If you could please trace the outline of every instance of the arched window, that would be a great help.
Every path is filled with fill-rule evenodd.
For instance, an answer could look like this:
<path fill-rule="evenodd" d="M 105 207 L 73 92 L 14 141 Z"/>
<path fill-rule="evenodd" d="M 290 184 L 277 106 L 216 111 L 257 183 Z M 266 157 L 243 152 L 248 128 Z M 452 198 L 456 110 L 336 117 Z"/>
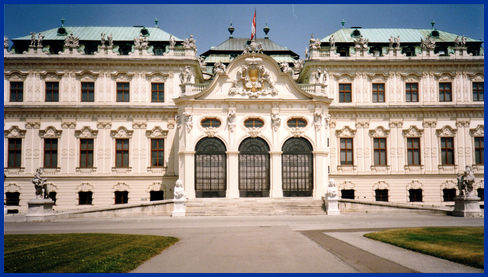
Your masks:
<path fill-rule="evenodd" d="M 225 197 L 226 189 L 226 147 L 222 141 L 216 138 L 207 137 L 199 141 L 196 146 L 195 161 L 195 190 L 197 198 L 206 197 Z"/>
<path fill-rule="evenodd" d="M 249 118 L 251 119 L 247 119 L 244 123 L 245 127 L 250 128 L 254 127 L 255 128 L 260 128 L 264 126 L 264 124 L 263 120 L 256 118 Z"/>
<path fill-rule="evenodd" d="M 262 138 L 246 138 L 241 144 L 239 148 L 239 185 L 240 197 L 269 197 L 270 181 L 270 165 L 269 146 Z"/>
<path fill-rule="evenodd" d="M 313 192 L 313 155 L 312 153 L 313 149 L 311 144 L 305 138 L 290 138 L 283 144 L 282 151 L 283 151 L 282 158 L 282 172 L 283 196 L 287 197 L 300 196 L 312 196 Z"/>

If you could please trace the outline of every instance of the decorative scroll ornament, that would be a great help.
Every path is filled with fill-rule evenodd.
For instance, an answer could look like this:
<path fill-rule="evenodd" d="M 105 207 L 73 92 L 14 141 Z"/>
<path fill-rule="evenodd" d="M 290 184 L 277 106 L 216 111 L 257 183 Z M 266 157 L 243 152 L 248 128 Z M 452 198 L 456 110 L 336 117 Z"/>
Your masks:
<path fill-rule="evenodd" d="M 253 127 L 249 127 L 251 128 L 246 128 L 248 129 L 248 133 L 250 137 L 255 138 L 261 133 L 261 128 Z"/>
<path fill-rule="evenodd" d="M 274 83 L 271 78 L 270 72 L 265 66 L 261 64 L 262 60 L 259 58 L 247 58 L 246 61 L 247 63 L 239 68 L 236 75 L 236 80 L 234 80 L 232 86 L 229 91 L 229 95 L 233 95 L 237 94 L 242 95 L 246 95 L 252 98 L 257 98 L 258 96 L 269 95 L 276 95 L 279 91 L 274 87 Z"/>
<path fill-rule="evenodd" d="M 204 129 L 204 133 L 205 133 L 207 137 L 214 137 L 218 132 L 218 128 L 212 127 L 207 127 Z"/>
<path fill-rule="evenodd" d="M 294 128 L 290 128 L 290 133 L 295 137 L 301 137 L 304 132 L 304 128 L 298 127 L 292 127 Z"/>

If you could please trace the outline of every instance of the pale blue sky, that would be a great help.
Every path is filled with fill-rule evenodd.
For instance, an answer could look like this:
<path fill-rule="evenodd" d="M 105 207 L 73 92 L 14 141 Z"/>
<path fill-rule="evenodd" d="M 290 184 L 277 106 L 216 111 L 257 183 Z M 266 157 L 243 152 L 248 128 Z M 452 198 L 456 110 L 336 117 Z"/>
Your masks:
<path fill-rule="evenodd" d="M 304 4 L 281 4 L 253 5 L 243 4 L 231 5 L 227 4 L 133 5 L 126 4 L 80 5 L 32 5 L 13 5 L 9 4 L 4 6 L 5 16 L 4 34 L 11 39 L 61 26 L 60 19 L 64 17 L 66 26 L 155 26 L 154 19 L 158 18 L 160 28 L 182 39 L 187 38 L 193 32 L 200 54 L 226 40 L 229 36 L 227 29 L 232 21 L 235 30 L 234 37 L 250 37 L 252 17 L 255 9 L 257 10 L 257 37 L 264 37 L 263 27 L 267 24 L 270 29 L 269 36 L 272 40 L 282 46 L 287 47 L 303 57 L 311 34 L 320 39 L 341 28 L 341 20 L 345 19 L 345 27 L 360 26 L 364 28 L 413 28 L 426 29 L 431 28 L 431 21 L 435 20 L 437 29 L 477 39 L 484 40 L 484 5 L 469 5 L 449 4 L 423 5 L 419 4 L 403 5 L 382 4 L 378 5 L 366 5 L 352 4 L 348 5 Z"/>

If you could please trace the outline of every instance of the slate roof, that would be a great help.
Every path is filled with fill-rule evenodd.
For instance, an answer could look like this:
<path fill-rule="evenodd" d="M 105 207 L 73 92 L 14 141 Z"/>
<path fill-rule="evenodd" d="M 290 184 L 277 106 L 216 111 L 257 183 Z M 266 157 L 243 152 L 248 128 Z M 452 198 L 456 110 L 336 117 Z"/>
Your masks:
<path fill-rule="evenodd" d="M 432 32 L 432 29 L 411 29 L 389 28 L 358 28 L 363 38 L 368 39 L 370 43 L 389 43 L 389 39 L 391 36 L 396 37 L 400 35 L 401 43 L 420 43 L 421 39 L 423 39 Z M 356 38 L 351 36 L 351 33 L 356 29 L 352 28 L 343 28 L 333 33 L 336 43 L 353 43 Z M 454 42 L 454 41 L 458 35 L 440 30 L 436 30 L 439 32 L 439 37 L 434 38 L 436 42 Z M 467 42 L 482 42 L 482 41 L 470 38 L 467 37 Z M 331 35 L 330 35 L 321 40 L 321 42 L 328 42 Z M 459 35 L 460 39 L 463 35 Z"/>
<path fill-rule="evenodd" d="M 76 37 L 83 41 L 101 41 L 101 33 L 105 33 L 106 35 L 112 34 L 114 41 L 131 41 L 141 33 L 142 26 L 136 27 L 118 27 L 96 26 L 64 26 L 69 36 L 71 33 Z M 170 34 L 159 28 L 153 27 L 146 27 L 146 30 L 149 32 L 148 41 L 169 41 Z M 64 40 L 66 36 L 56 35 L 59 27 L 40 32 L 44 36 L 44 40 Z M 30 40 L 31 36 L 30 35 L 12 39 L 13 40 Z M 174 36 L 176 41 L 180 42 L 184 41 Z M 36 34 L 36 40 L 37 38 L 37 32 Z"/>

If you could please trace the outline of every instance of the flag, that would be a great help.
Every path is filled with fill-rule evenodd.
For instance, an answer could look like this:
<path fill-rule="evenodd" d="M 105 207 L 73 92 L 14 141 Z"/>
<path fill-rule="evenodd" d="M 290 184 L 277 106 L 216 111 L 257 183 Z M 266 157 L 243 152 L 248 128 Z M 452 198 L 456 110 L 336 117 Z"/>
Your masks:
<path fill-rule="evenodd" d="M 253 17 L 252 25 L 251 40 L 253 40 L 256 34 L 256 9 Z"/>

